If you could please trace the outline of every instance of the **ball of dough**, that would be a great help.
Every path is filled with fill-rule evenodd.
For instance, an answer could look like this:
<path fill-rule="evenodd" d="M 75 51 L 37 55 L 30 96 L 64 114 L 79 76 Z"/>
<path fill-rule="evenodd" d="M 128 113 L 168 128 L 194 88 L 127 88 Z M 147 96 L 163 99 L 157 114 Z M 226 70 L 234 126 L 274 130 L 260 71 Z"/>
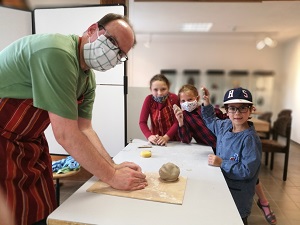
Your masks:
<path fill-rule="evenodd" d="M 168 162 L 161 167 L 159 171 L 160 178 L 165 181 L 171 182 L 172 181 L 176 181 L 178 179 L 180 172 L 180 170 L 178 166 L 172 163 Z"/>
<path fill-rule="evenodd" d="M 147 150 L 143 150 L 145 151 L 141 151 L 140 155 L 145 158 L 148 158 L 152 156 L 152 155 L 151 151 Z"/>

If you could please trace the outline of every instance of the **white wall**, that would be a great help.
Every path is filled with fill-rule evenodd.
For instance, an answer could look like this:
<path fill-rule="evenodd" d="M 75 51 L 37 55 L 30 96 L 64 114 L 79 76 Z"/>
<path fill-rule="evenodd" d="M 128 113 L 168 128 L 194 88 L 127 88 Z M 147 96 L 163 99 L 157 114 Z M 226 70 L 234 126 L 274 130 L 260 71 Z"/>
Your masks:
<path fill-rule="evenodd" d="M 300 37 L 293 40 L 286 44 L 282 56 L 282 60 L 284 72 L 282 79 L 278 79 L 276 85 L 278 93 L 278 99 L 281 103 L 281 108 L 293 109 L 292 116 L 293 114 L 292 127 L 292 132 L 291 139 L 300 144 L 300 119 L 298 115 L 300 115 L 300 55 Z"/>
<path fill-rule="evenodd" d="M 256 95 L 255 86 L 255 78 L 251 73 L 256 70 L 271 70 L 275 72 L 273 84 L 267 83 L 265 85 L 271 85 L 271 93 L 265 100 L 268 107 L 261 110 L 269 110 L 273 112 L 273 121 L 275 120 L 279 111 L 284 108 L 293 109 L 292 139 L 300 144 L 299 125 L 299 120 L 296 116 L 300 109 L 299 101 L 300 91 L 300 69 L 298 64 L 300 55 L 300 38 L 290 43 L 283 45 L 279 45 L 275 48 L 266 48 L 260 51 L 255 48 L 255 40 L 250 38 L 235 38 L 211 36 L 197 37 L 187 37 L 166 35 L 163 37 L 152 37 L 152 42 L 149 49 L 143 45 L 149 37 L 137 34 L 137 39 L 138 43 L 129 55 L 128 68 L 129 85 L 128 104 L 128 125 L 127 134 L 128 140 L 131 138 L 140 138 L 141 134 L 138 123 L 140 110 L 142 105 L 142 100 L 149 92 L 149 81 L 153 75 L 159 73 L 161 69 L 175 69 L 179 71 L 178 80 L 180 80 L 181 72 L 185 69 L 198 69 L 202 71 L 200 78 L 200 85 L 206 85 L 207 79 L 205 71 L 209 69 L 222 69 L 227 72 L 230 70 L 248 70 L 250 74 L 248 79 L 249 83 L 247 88 L 251 90 L 254 96 Z M 139 89 L 138 102 L 136 95 L 129 92 Z"/>
<path fill-rule="evenodd" d="M 97 0 L 83 0 L 85 1 L 79 0 L 42 0 L 44 1 L 38 0 L 27 0 L 27 5 L 28 3 L 29 8 L 34 9 L 34 8 L 53 7 L 73 6 L 92 5 L 100 4 L 98 3 L 101 1 Z"/>
<path fill-rule="evenodd" d="M 0 7 L 0 29 L 1 27 L 0 34 L 0 51 L 6 47 L 11 43 L 16 40 L 24 36 L 32 33 L 32 25 L 31 13 L 28 11 L 24 11 L 16 9 L 8 8 L 4 7 Z M 13 32 L 11 31 L 15 29 L 17 29 Z M 7 21 L 9 21 L 9 26 L 7 22 Z"/>
<path fill-rule="evenodd" d="M 260 51 L 256 50 L 255 45 L 255 40 L 247 38 L 230 38 L 214 36 L 204 36 L 200 37 L 190 36 L 182 36 L 177 37 L 170 35 L 165 35 L 165 37 L 152 38 L 152 42 L 150 48 L 145 48 L 143 44 L 146 42 L 145 36 L 137 34 L 137 39 L 138 43 L 132 51 L 132 60 L 128 61 L 130 64 L 130 69 L 129 74 L 133 74 L 129 78 L 129 86 L 147 86 L 151 77 L 162 69 L 172 68 L 176 69 L 180 72 L 184 69 L 200 69 L 203 73 L 208 69 L 219 69 L 230 70 L 235 69 L 258 70 L 279 70 L 278 64 L 279 60 L 279 48 L 267 48 Z"/>
<path fill-rule="evenodd" d="M 130 140 L 137 139 L 142 139 L 146 140 L 146 139 L 141 131 L 139 127 L 139 119 L 141 108 L 145 98 L 150 92 L 149 88 L 147 87 L 129 87 L 128 89 L 128 93 L 127 100 L 128 98 L 127 109 L 127 142 L 130 142 Z"/>

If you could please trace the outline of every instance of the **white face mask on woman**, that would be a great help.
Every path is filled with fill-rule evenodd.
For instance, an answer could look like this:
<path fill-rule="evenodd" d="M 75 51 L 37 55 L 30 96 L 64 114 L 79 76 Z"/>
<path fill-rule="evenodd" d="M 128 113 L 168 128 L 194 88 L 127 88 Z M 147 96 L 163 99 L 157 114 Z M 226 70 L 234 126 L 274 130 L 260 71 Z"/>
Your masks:
<path fill-rule="evenodd" d="M 86 64 L 91 68 L 103 72 L 108 70 L 114 67 L 118 64 L 119 64 L 118 55 L 119 49 L 115 46 L 113 45 L 109 39 L 103 35 L 100 35 L 94 42 L 90 43 L 90 41 L 84 45 L 84 59 Z"/>
<path fill-rule="evenodd" d="M 187 101 L 183 103 L 180 103 L 182 110 L 189 111 L 187 112 L 192 112 L 194 110 L 198 107 L 198 103 L 197 100 L 193 100 L 195 101 L 189 102 Z"/>

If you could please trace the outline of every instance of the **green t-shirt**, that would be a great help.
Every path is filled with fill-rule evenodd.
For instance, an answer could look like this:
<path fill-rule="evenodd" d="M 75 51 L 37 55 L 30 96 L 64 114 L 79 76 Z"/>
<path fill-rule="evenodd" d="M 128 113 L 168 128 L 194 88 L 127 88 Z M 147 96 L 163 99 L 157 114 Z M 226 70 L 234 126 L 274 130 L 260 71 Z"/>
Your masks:
<path fill-rule="evenodd" d="M 51 112 L 65 118 L 74 119 L 81 117 L 91 119 L 96 85 L 94 73 L 90 71 L 86 73 L 80 69 L 78 43 L 79 37 L 74 35 L 67 36 L 59 34 L 37 34 L 24 37 L 16 41 L 0 52 L 0 98 L 33 99 L 33 105 L 38 108 Z M 82 103 L 78 105 L 78 101 L 83 95 L 84 97 Z"/>

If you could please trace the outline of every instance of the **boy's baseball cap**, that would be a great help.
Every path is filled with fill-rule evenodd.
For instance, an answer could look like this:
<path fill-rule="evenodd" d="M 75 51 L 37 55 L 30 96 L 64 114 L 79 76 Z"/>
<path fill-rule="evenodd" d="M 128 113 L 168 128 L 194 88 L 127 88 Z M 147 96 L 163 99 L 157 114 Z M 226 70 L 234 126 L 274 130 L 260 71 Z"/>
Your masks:
<path fill-rule="evenodd" d="M 223 104 L 238 103 L 244 103 L 253 104 L 252 99 L 252 95 L 250 91 L 244 88 L 241 87 L 237 88 L 231 89 L 226 92 L 224 96 Z"/>

